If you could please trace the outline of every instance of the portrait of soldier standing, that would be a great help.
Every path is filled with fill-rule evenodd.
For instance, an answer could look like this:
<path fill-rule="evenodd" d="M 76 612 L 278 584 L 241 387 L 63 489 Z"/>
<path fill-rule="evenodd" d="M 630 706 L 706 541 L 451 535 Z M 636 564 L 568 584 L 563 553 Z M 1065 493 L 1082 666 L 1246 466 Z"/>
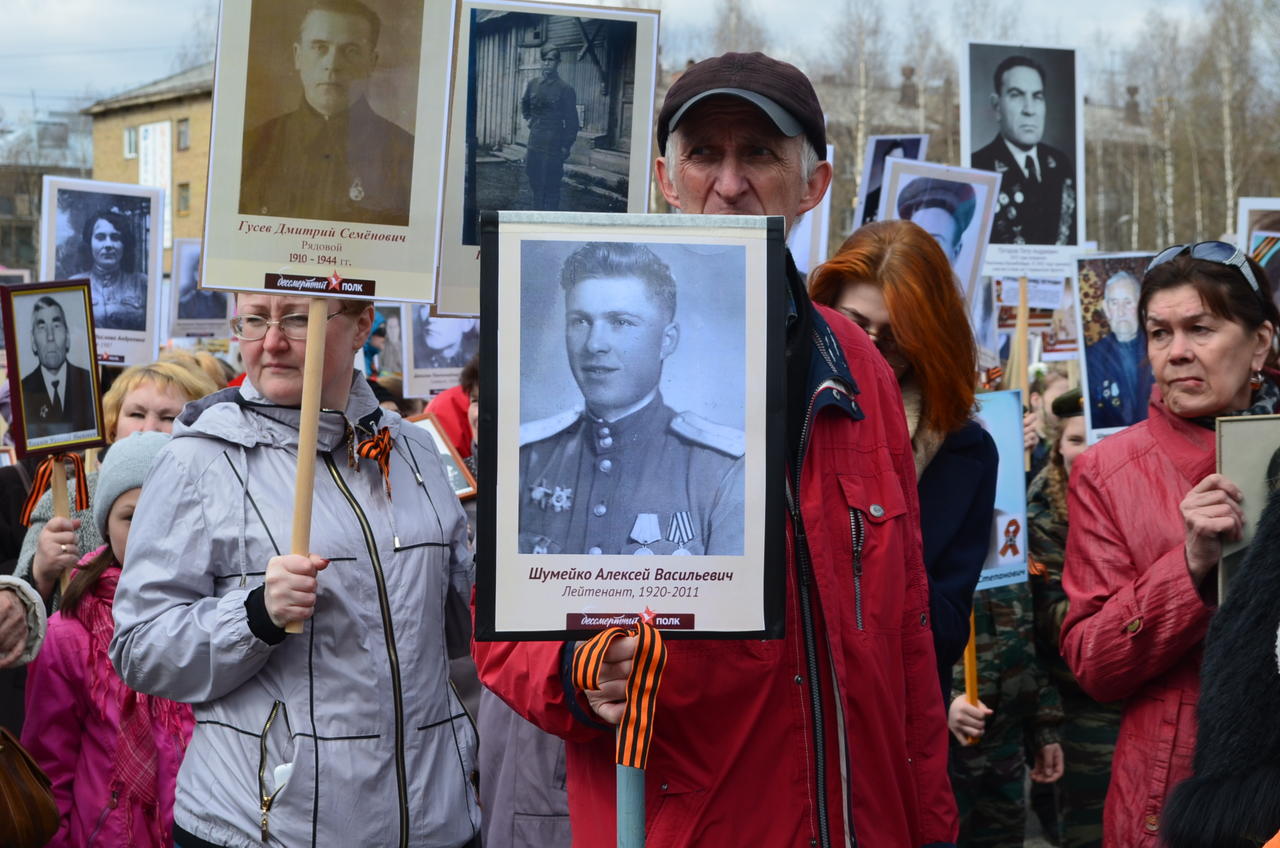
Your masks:
<path fill-rule="evenodd" d="M 574 251 L 562 266 L 560 283 L 565 295 L 565 345 L 572 373 L 585 406 L 521 426 L 519 550 L 523 553 L 595 554 L 742 555 L 744 542 L 744 433 L 740 430 L 712 422 L 690 412 L 677 413 L 664 403 L 659 387 L 664 363 L 680 343 L 680 326 L 676 319 L 676 283 L 668 265 L 644 244 L 588 243 Z"/>
<path fill-rule="evenodd" d="M 1076 225 L 1077 183 L 1073 161 L 1067 154 L 1043 142 L 1046 120 L 1047 76 L 1041 64 L 1026 56 L 1013 54 L 1001 61 L 995 69 L 990 103 L 998 126 L 997 138 L 971 155 L 971 167 L 998 173 L 1002 176 L 990 242 L 996 244 L 1072 245 L 1077 243 Z"/>
<path fill-rule="evenodd" d="M 555 47 L 547 47 L 542 50 L 542 68 L 540 76 L 529 81 L 521 100 L 521 114 L 529 127 L 526 167 L 532 198 L 532 209 L 558 211 L 565 164 L 576 138 L 579 128 L 575 90 L 559 77 L 560 51 Z"/>
<path fill-rule="evenodd" d="M 408 224 L 414 138 L 409 132 L 375 112 L 367 99 L 370 79 L 379 63 L 378 43 L 383 23 L 373 10 L 358 0 L 311 0 L 298 19 L 291 55 L 303 96 L 297 108 L 244 131 L 239 213 L 404 226 Z"/>

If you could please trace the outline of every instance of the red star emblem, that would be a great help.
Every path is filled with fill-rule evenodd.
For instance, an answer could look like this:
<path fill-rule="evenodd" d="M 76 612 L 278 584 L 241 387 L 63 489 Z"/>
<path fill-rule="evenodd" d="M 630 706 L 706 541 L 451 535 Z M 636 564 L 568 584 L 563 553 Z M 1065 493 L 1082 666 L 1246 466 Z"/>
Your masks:
<path fill-rule="evenodd" d="M 328 285 L 327 290 L 332 291 L 340 291 L 340 284 L 343 278 L 342 279 L 335 269 L 328 278 Z"/>
<path fill-rule="evenodd" d="M 639 614 L 640 620 L 649 625 L 653 625 L 656 614 L 657 613 L 653 611 L 646 605 L 645 610 Z"/>

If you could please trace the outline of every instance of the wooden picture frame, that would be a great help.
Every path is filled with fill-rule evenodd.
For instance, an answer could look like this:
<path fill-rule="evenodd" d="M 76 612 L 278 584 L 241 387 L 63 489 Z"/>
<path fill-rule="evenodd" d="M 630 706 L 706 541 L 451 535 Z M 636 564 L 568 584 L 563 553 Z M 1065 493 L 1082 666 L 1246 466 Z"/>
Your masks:
<path fill-rule="evenodd" d="M 478 491 L 476 480 L 448 437 L 436 414 L 432 412 L 424 412 L 405 420 L 420 427 L 429 433 L 441 458 L 454 491 L 460 500 L 467 500 L 476 497 Z"/>
<path fill-rule="evenodd" d="M 105 426 L 101 405 L 99 375 L 96 361 L 91 283 L 85 280 L 48 282 L 0 287 L 0 310 L 3 314 L 7 370 L 11 394 L 13 439 L 17 458 L 105 446 Z"/>

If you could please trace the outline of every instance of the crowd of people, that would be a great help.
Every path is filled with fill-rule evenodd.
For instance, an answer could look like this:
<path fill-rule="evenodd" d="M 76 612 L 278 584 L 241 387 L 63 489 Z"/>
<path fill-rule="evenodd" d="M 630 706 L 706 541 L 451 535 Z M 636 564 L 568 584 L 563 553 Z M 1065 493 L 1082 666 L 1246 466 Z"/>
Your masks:
<path fill-rule="evenodd" d="M 944 247 L 915 223 L 893 220 L 864 225 L 806 279 L 791 261 L 771 284 L 785 290 L 787 504 L 785 630 L 778 640 L 671 641 L 645 783 L 649 846 L 1021 846 L 1031 810 L 1052 842 L 1065 846 L 1260 845 L 1280 830 L 1280 743 L 1266 712 L 1280 695 L 1271 551 L 1255 545 L 1238 574 L 1242 587 L 1219 606 L 1215 571 L 1225 543 L 1242 534 L 1241 488 L 1215 471 L 1215 417 L 1278 413 L 1277 311 L 1263 270 L 1225 243 L 1175 245 L 1157 255 L 1137 287 L 1137 308 L 1152 384 L 1144 421 L 1087 448 L 1082 390 L 1064 367 L 1038 373 L 1027 399 L 1029 581 L 974 593 L 989 551 L 999 455 L 974 411 L 979 381 L 974 335 Z M 288 550 L 308 322 L 306 298 L 241 292 L 232 324 L 245 367 L 232 386 L 219 363 L 178 354 L 119 373 L 102 400 L 109 447 L 100 468 L 83 478 L 88 507 L 59 518 L 47 493 L 31 492 L 32 461 L 0 469 L 9 576 L 0 577 L 0 668 L 26 667 L 25 718 L 6 708 L 5 719 L 49 776 L 62 821 L 50 845 L 252 846 L 256 845 L 601 846 L 615 843 L 615 728 L 627 705 L 635 636 L 614 640 L 605 653 L 597 688 L 578 689 L 571 674 L 576 643 L 471 641 L 473 515 L 458 502 L 434 443 L 351 367 L 379 325 L 369 302 L 328 302 L 310 554 Z M 668 203 L 686 214 L 780 215 L 789 227 L 819 202 L 831 181 L 822 108 L 809 80 L 795 67 L 760 54 L 728 54 L 693 65 L 668 90 L 658 120 L 656 180 Z M 480 372 L 473 361 L 459 386 L 431 405 L 474 472 Z M 1238 741 L 1231 709 L 1249 700 L 1255 737 Z M 967 691 L 960 657 L 972 637 L 977 651 L 977 691 Z M 1279 506 L 1264 514 L 1261 539 L 1280 534 Z M 595 411 L 612 427 L 635 406 Z"/>

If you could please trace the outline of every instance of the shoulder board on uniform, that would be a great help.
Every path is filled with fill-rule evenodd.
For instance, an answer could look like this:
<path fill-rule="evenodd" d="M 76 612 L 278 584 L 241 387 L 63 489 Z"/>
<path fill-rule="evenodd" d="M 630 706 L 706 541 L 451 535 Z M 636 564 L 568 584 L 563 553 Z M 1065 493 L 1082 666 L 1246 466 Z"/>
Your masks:
<path fill-rule="evenodd" d="M 573 408 L 556 415 L 522 424 L 520 428 L 520 446 L 543 440 L 552 436 L 566 429 L 579 419 L 583 412 L 582 408 Z"/>
<path fill-rule="evenodd" d="M 745 433 L 738 429 L 712 422 L 694 413 L 684 411 L 673 418 L 670 425 L 671 430 L 682 437 L 703 446 L 708 447 L 735 458 L 742 457 L 745 453 Z"/>

